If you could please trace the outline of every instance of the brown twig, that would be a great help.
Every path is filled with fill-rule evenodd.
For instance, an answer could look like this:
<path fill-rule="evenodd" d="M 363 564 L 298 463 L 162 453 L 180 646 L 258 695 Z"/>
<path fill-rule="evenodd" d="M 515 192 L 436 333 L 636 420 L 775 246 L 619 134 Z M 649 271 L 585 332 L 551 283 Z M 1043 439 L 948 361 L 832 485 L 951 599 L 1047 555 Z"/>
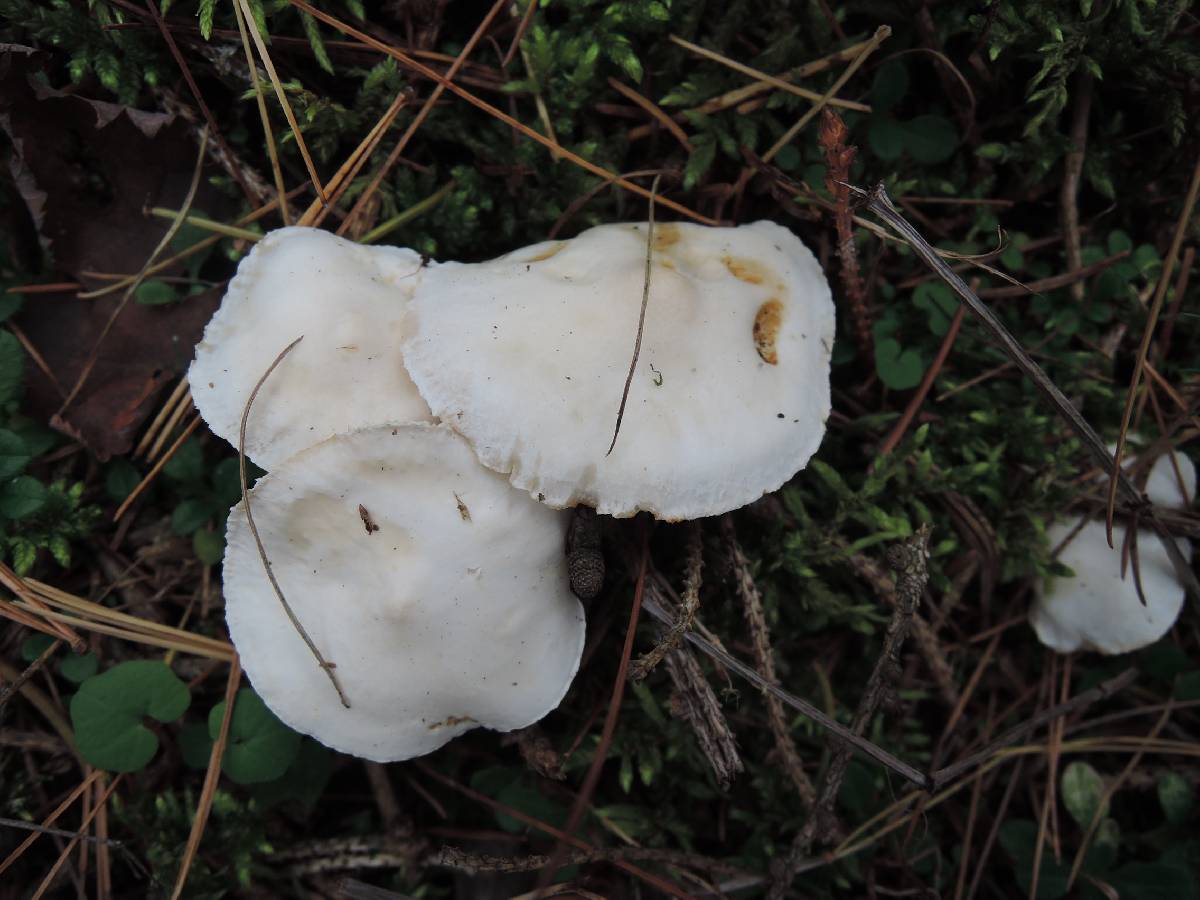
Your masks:
<path fill-rule="evenodd" d="M 609 77 L 608 82 L 611 87 L 645 111 L 657 122 L 663 126 L 681 145 L 685 151 L 689 154 L 693 151 L 693 147 L 686 133 L 678 123 L 664 112 L 661 108 L 637 91 L 614 78 Z"/>
<path fill-rule="evenodd" d="M 433 80 L 461 98 L 517 131 L 524 136 L 561 155 L 576 165 L 601 178 L 609 178 L 626 190 L 649 199 L 649 191 L 619 175 L 615 174 L 567 149 L 463 88 L 445 76 L 416 61 L 413 57 L 343 22 L 303 0 L 287 0 L 291 5 L 308 13 L 321 21 L 402 63 L 405 67 Z M 658 203 L 703 224 L 716 225 L 716 221 L 667 198 L 657 198 Z"/>
<path fill-rule="evenodd" d="M 235 155 L 226 142 L 172 34 L 153 0 L 145 0 L 146 7 L 158 28 L 171 54 L 180 68 L 182 74 L 207 123 L 207 131 L 202 133 L 200 159 L 204 159 L 204 152 L 207 142 L 207 134 L 211 133 L 226 160 L 236 159 Z M 228 169 L 252 206 L 260 205 L 262 198 L 256 195 L 247 182 L 242 172 L 234 165 Z"/>
<path fill-rule="evenodd" d="M 777 683 L 774 658 L 760 592 L 755 582 L 750 564 L 738 542 L 731 516 L 722 518 L 722 529 L 732 562 L 738 593 L 742 601 L 749 630 L 757 668 L 766 682 Z M 804 808 L 812 809 L 817 793 L 804 770 L 780 700 L 772 694 L 763 693 L 767 708 L 769 726 L 785 771 L 793 784 Z"/>
<path fill-rule="evenodd" d="M 1137 669 L 1128 669 L 1120 674 L 1064 702 L 1044 710 L 1006 732 L 982 749 L 959 761 L 931 773 L 932 784 L 935 789 L 945 785 L 990 759 L 997 751 L 1017 741 L 1046 723 L 1082 709 L 1125 689 L 1137 679 Z"/>
<path fill-rule="evenodd" d="M 921 381 L 897 422 L 877 450 L 877 457 L 881 458 L 892 452 L 899 443 L 919 411 L 943 366 L 956 339 L 965 313 L 965 307 L 960 304 L 956 311 L 933 361 L 927 369 Z"/>
<path fill-rule="evenodd" d="M 1065 242 L 1064 247 L 1067 264 L 1071 270 L 1079 270 L 1082 266 L 1082 246 L 1079 227 L 1079 215 L 1077 202 L 1080 183 L 1086 156 L 1088 129 L 1093 90 L 1093 75 L 1084 67 L 1080 67 L 1072 94 L 1074 105 L 1068 150 L 1065 157 L 1064 172 L 1060 194 L 1060 212 Z M 1074 302 L 1079 303 L 1084 300 L 1084 286 L 1080 280 L 1071 284 L 1070 293 Z"/>
<path fill-rule="evenodd" d="M 1147 360 L 1150 344 L 1187 228 L 1188 223 L 1200 193 L 1200 157 L 1194 167 L 1191 180 L 1155 292 L 1147 318 L 1123 412 L 1116 449 L 1109 461 L 1110 477 L 1106 518 L 1106 528 L 1109 546 L 1113 546 L 1112 529 L 1118 489 L 1125 482 L 1121 468 L 1128 430 L 1144 366 Z M 1178 551 L 1173 542 L 1165 538 L 1163 543 L 1179 571 L 1176 557 Z M 1195 590 L 1195 577 L 1190 580 L 1184 579 L 1195 599 L 1200 599 L 1200 591 Z M 1185 566 L 1188 576 L 1192 570 Z"/>
<path fill-rule="evenodd" d="M 837 248 L 840 264 L 840 273 L 846 301 L 849 307 L 855 340 L 864 359 L 871 358 L 873 348 L 871 316 L 866 303 L 866 291 L 859 269 L 852 225 L 848 184 L 850 170 L 858 149 L 846 143 L 849 132 L 843 121 L 832 108 L 826 107 L 822 112 L 822 120 L 818 135 L 818 141 L 827 162 L 826 187 L 833 197 L 836 208 L 834 217 L 837 234 Z"/>
<path fill-rule="evenodd" d="M 21 672 L 18 678 L 5 684 L 0 691 L 0 711 L 11 697 L 23 687 L 45 664 L 54 654 L 62 644 L 62 640 L 53 640 L 44 651 Z"/>
<path fill-rule="evenodd" d="M 676 621 L 666 632 L 652 649 L 635 661 L 631 667 L 631 678 L 636 681 L 644 680 L 668 653 L 679 646 L 685 632 L 692 627 L 699 607 L 699 593 L 701 586 L 703 559 L 702 527 L 699 521 L 692 521 L 687 525 L 687 543 L 684 581 L 682 595 L 682 607 Z"/>
<path fill-rule="evenodd" d="M 648 524 L 642 521 L 642 530 L 640 562 L 622 654 L 613 687 L 599 743 L 564 827 L 548 863 L 539 876 L 537 889 L 539 893 L 545 889 L 561 864 L 561 858 L 576 832 L 596 787 L 615 732 L 625 688 L 630 660 L 643 601 L 650 554 Z"/>
<path fill-rule="evenodd" d="M 228 742 L 229 731 L 242 672 L 239 659 L 235 653 L 231 663 L 224 696 L 225 706 L 217 735 L 212 747 L 204 782 L 171 898 L 177 900 L 181 897 L 192 865 L 197 854 L 216 792 L 221 771 L 223 758 Z"/>
<path fill-rule="evenodd" d="M 1114 460 L 1102 438 L 1021 345 L 993 311 L 943 262 L 934 249 L 895 209 L 881 183 L 869 192 L 851 185 L 852 192 L 865 199 L 867 207 L 905 239 L 919 256 L 961 299 L 986 328 L 1002 349 L 1042 394 L 1076 434 L 1092 457 L 1107 467 Z M 1146 523 L 1156 532 L 1170 558 L 1177 575 L 1193 598 L 1200 600 L 1200 584 L 1166 526 L 1148 509 L 1144 514 Z M 1115 469 L 1113 483 L 1136 507 L 1143 504 L 1142 493 L 1119 467 Z M 1198 162 L 1184 212 L 1188 214 L 1200 187 L 1200 160 Z M 1172 264 L 1183 232 L 1179 228 L 1169 259 Z M 1151 322 L 1147 327 L 1147 339 L 1152 327 Z M 1146 359 L 1143 351 L 1138 360 Z"/>
<path fill-rule="evenodd" d="M 720 786 L 726 790 L 736 775 L 742 772 L 744 767 L 738 752 L 736 740 L 722 711 L 720 703 L 698 662 L 689 648 L 681 646 L 666 654 L 666 667 L 675 689 L 671 698 L 672 713 L 687 722 L 696 736 L 700 749 L 709 763 Z"/>
<path fill-rule="evenodd" d="M 924 524 L 913 537 L 888 549 L 888 564 L 896 572 L 895 607 L 884 638 L 882 650 L 865 687 L 851 726 L 855 733 L 862 734 L 887 695 L 894 690 L 899 674 L 900 651 L 922 597 L 928 578 L 927 564 L 930 527 Z M 822 779 L 817 798 L 804 825 L 794 838 L 791 849 L 777 869 L 768 897 L 777 900 L 787 895 L 796 876 L 795 866 L 808 855 L 818 829 L 831 830 L 835 803 L 852 755 L 851 749 L 843 744 L 836 747 Z"/>
<path fill-rule="evenodd" d="M 648 216 L 647 241 L 643 290 L 638 323 L 632 358 L 625 382 L 616 418 L 612 440 L 605 456 L 611 455 L 618 438 L 631 386 L 639 359 L 649 298 L 654 244 L 655 208 L 658 186 L 662 176 L 659 174 L 654 177 L 650 191 Z"/>
<path fill-rule="evenodd" d="M 410 141 L 424 122 L 446 89 L 457 87 L 450 81 L 458 74 L 477 44 L 496 17 L 505 8 L 505 0 L 496 0 L 470 37 L 445 74 L 438 82 L 399 139 L 378 171 L 337 230 L 337 234 L 343 234 L 360 218 L 387 175 L 395 165 Z M 356 33 L 356 37 L 367 38 Z"/>
<path fill-rule="evenodd" d="M 306 631 L 286 599 L 276 578 L 270 561 L 254 521 L 250 503 L 245 448 L 247 426 L 252 407 L 259 391 L 276 368 L 304 337 L 300 335 L 280 352 L 255 385 L 247 400 L 240 423 L 238 449 L 239 473 L 243 510 L 266 574 L 277 598 L 293 626 L 304 641 L 320 667 L 329 679 L 343 706 L 348 709 L 350 704 L 334 673 L 335 663 L 327 662 Z"/>
<path fill-rule="evenodd" d="M 1129 250 L 1124 250 L 1086 266 L 1073 267 L 1070 271 L 1023 284 L 1012 285 L 981 289 L 977 293 L 982 299 L 995 299 L 1025 296 L 1030 296 L 1068 286 L 1079 286 L 1081 290 L 1083 281 L 1103 271 L 1131 254 Z"/>

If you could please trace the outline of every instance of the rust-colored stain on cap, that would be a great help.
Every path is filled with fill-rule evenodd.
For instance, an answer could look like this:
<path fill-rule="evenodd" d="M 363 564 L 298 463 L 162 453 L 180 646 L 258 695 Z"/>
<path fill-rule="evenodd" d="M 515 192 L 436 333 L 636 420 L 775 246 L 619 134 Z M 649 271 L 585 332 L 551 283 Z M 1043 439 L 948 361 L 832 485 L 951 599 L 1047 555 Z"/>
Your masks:
<path fill-rule="evenodd" d="M 754 342 L 756 350 L 763 361 L 771 365 L 778 365 L 778 356 L 776 344 L 783 317 L 783 304 L 777 299 L 773 298 L 763 303 L 757 311 L 752 329 Z"/>
<path fill-rule="evenodd" d="M 657 251 L 662 251 L 670 247 L 679 241 L 681 236 L 679 226 L 674 223 L 665 223 L 655 225 L 653 237 L 653 248 Z"/>
<path fill-rule="evenodd" d="M 764 266 L 753 260 L 726 255 L 722 257 L 722 261 L 732 275 L 742 281 L 751 284 L 763 284 L 769 276 Z"/>

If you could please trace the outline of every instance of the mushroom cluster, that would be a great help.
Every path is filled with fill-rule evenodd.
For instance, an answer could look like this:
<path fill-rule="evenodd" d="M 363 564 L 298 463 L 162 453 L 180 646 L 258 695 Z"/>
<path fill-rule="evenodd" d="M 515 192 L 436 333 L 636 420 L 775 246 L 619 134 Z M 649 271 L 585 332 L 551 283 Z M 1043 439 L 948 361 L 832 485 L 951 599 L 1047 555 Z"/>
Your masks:
<path fill-rule="evenodd" d="M 805 465 L 821 441 L 830 407 L 829 367 L 835 325 L 830 289 L 812 253 L 787 229 L 761 221 L 734 229 L 664 224 L 654 230 L 644 339 L 629 391 L 620 439 L 608 454 L 641 310 L 647 263 L 647 225 L 624 224 L 595 227 L 572 240 L 538 244 L 482 264 L 428 263 L 409 250 L 364 247 L 310 228 L 285 228 L 267 235 L 243 261 L 197 350 L 189 375 L 196 406 L 215 433 L 236 445 L 247 400 L 283 345 L 304 336 L 261 387 L 245 434 L 246 455 L 269 471 L 250 492 L 254 518 L 272 573 L 309 638 L 332 667 L 350 705 L 344 708 L 269 583 L 241 504 L 229 518 L 223 585 L 230 633 L 257 693 L 286 724 L 340 750 L 383 762 L 420 756 L 476 725 L 509 731 L 533 723 L 559 704 L 578 668 L 584 637 L 583 607 L 572 593 L 563 549 L 570 507 L 581 504 L 621 517 L 645 510 L 670 521 L 724 513 L 777 488 Z"/>
<path fill-rule="evenodd" d="M 1052 546 L 1062 546 L 1056 559 L 1074 572 L 1074 578 L 1056 578 L 1040 585 L 1028 617 L 1041 643 L 1061 653 L 1090 650 L 1109 655 L 1127 653 L 1156 642 L 1174 625 L 1182 607 L 1185 590 L 1164 547 L 1153 530 L 1137 529 L 1137 567 L 1123 565 L 1120 544 L 1115 550 L 1108 545 L 1106 526 L 1102 519 L 1057 523 L 1046 529 Z M 1187 509 L 1196 496 L 1196 470 L 1184 454 L 1168 452 L 1153 462 L 1144 491 L 1153 505 L 1167 509 Z"/>

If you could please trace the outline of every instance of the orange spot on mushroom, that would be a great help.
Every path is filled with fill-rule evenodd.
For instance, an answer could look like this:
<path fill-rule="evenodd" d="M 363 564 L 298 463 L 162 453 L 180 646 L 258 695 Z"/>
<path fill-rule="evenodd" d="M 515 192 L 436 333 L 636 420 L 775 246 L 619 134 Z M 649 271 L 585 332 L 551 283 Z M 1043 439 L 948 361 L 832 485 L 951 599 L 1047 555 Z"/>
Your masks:
<path fill-rule="evenodd" d="M 543 251 L 535 257 L 530 258 L 527 262 L 531 263 L 543 261 L 552 257 L 561 251 L 565 246 L 567 242 L 558 242 L 549 248 Z"/>
<path fill-rule="evenodd" d="M 762 284 L 772 276 L 764 266 L 752 260 L 724 255 L 722 261 L 731 274 L 738 279 L 751 284 Z"/>
<path fill-rule="evenodd" d="M 653 249 L 657 251 L 663 251 L 678 242 L 681 236 L 679 225 L 672 223 L 655 224 L 653 239 Z"/>
<path fill-rule="evenodd" d="M 783 304 L 777 299 L 770 299 L 760 306 L 755 317 L 752 333 L 756 350 L 764 362 L 773 365 L 778 364 L 778 356 L 776 344 L 783 317 Z"/>

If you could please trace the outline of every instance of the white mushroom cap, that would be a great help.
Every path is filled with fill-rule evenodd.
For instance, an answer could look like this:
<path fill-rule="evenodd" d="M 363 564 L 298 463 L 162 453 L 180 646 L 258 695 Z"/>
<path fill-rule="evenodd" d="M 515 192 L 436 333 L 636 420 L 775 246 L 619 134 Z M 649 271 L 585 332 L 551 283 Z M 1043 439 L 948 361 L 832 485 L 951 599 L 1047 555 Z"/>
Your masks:
<path fill-rule="evenodd" d="M 775 489 L 805 465 L 821 441 L 830 407 L 829 371 L 835 318 L 829 286 L 813 254 L 787 229 L 766 221 L 735 228 L 709 228 L 688 224 L 658 224 L 654 232 L 653 270 L 641 352 L 616 449 L 606 457 L 632 353 L 643 295 L 647 225 L 619 224 L 592 228 L 570 241 L 542 243 L 478 265 L 447 263 L 425 273 L 406 315 L 403 350 L 411 375 L 433 412 L 468 438 L 483 464 L 509 475 L 513 484 L 555 508 L 584 503 L 603 513 L 625 517 L 645 509 L 664 519 L 696 518 L 740 507 Z"/>
<path fill-rule="evenodd" d="M 269 470 L 294 453 L 338 433 L 384 423 L 431 420 L 430 412 L 407 374 L 399 348 L 402 313 L 422 273 L 421 258 L 411 250 L 392 247 L 366 247 L 313 228 L 288 227 L 267 234 L 241 263 L 218 312 L 208 324 L 188 376 L 196 407 L 213 431 L 236 446 L 241 418 L 250 392 L 281 350 L 296 337 L 305 336 L 259 391 L 246 439 L 246 455 Z"/>
<path fill-rule="evenodd" d="M 567 517 L 533 501 L 478 464 L 466 442 L 445 425 L 410 425 L 369 429 L 334 437 L 289 459 L 261 479 L 251 495 L 255 521 L 281 589 L 316 646 L 331 663 L 351 706 L 341 707 L 334 689 L 273 595 L 240 505 L 230 512 L 224 574 L 227 622 L 247 674 L 265 703 L 287 724 L 338 750 L 382 762 L 426 754 L 476 725 L 507 731 L 530 725 L 558 706 L 577 670 L 584 641 L 583 609 L 569 590 L 563 550 Z"/>
<path fill-rule="evenodd" d="M 1122 579 L 1120 529 L 1116 530 L 1117 549 L 1109 548 L 1103 521 L 1089 521 L 1062 550 L 1057 559 L 1075 572 L 1074 578 L 1056 578 L 1038 588 L 1040 592 L 1030 611 L 1030 621 L 1042 643 L 1062 654 L 1084 649 L 1111 655 L 1130 652 L 1157 641 L 1172 627 L 1182 607 L 1185 592 L 1167 553 L 1154 531 L 1138 529 L 1137 544 L 1140 578 L 1146 605 L 1141 604 L 1130 562 Z M 1165 454 L 1154 463 L 1147 482 L 1147 492 L 1158 506 L 1185 508 L 1195 495 L 1196 477 L 1194 466 L 1181 452 L 1175 455 L 1188 495 L 1182 496 L 1169 458 Z M 1075 531 L 1076 523 L 1058 523 L 1046 530 L 1052 546 L 1057 546 Z M 1186 555 L 1190 550 L 1190 543 L 1177 540 Z"/>

